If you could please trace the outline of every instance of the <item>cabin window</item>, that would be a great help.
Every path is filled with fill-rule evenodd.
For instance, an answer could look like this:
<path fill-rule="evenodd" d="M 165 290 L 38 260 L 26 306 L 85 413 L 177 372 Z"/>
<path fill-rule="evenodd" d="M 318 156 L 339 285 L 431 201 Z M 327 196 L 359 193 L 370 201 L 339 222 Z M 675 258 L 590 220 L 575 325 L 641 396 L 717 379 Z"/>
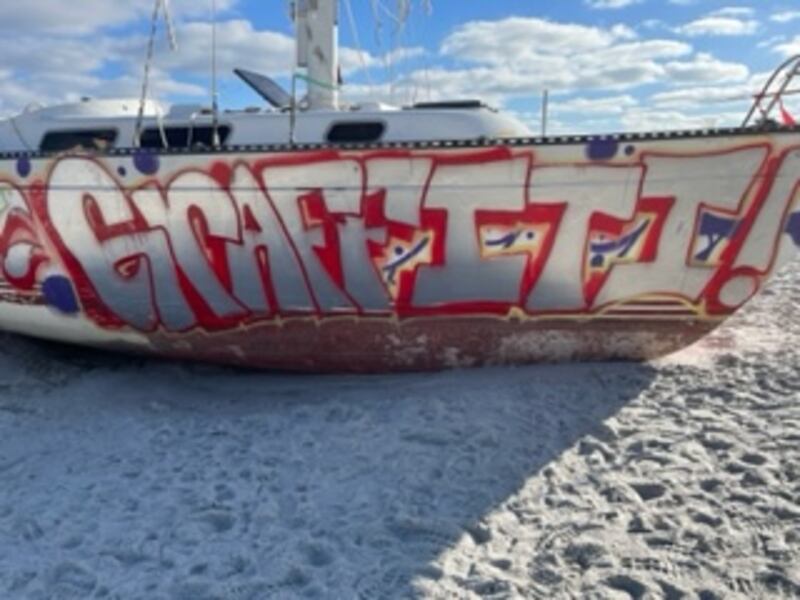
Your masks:
<path fill-rule="evenodd" d="M 99 151 L 107 150 L 114 146 L 117 136 L 117 131 L 109 129 L 102 129 L 100 130 L 89 130 L 55 131 L 46 133 L 40 144 L 40 150 L 43 152 L 60 152 L 77 149 Z"/>
<path fill-rule="evenodd" d="M 169 148 L 192 148 L 213 147 L 213 127 L 209 126 L 183 127 L 173 127 L 164 127 L 163 131 Z M 139 145 L 144 148 L 159 149 L 165 149 L 161 128 L 151 128 L 143 131 Z M 230 126 L 218 126 L 217 131 L 220 145 L 225 145 L 231 131 Z"/>
<path fill-rule="evenodd" d="M 347 122 L 334 124 L 329 131 L 327 137 L 327 141 L 331 143 L 366 143 L 379 141 L 383 136 L 386 127 L 384 123 L 380 122 Z"/>
<path fill-rule="evenodd" d="M 411 109 L 430 110 L 448 109 L 455 110 L 463 110 L 489 108 L 486 104 L 478 100 L 457 100 L 453 101 L 429 102 L 416 103 L 412 106 Z"/>

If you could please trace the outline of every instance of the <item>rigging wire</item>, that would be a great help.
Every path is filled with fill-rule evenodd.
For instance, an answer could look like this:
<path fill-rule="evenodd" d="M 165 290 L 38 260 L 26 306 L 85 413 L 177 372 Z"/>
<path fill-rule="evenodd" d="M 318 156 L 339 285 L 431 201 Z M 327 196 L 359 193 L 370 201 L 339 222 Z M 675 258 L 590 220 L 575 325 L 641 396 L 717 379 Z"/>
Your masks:
<path fill-rule="evenodd" d="M 162 7 L 162 0 L 156 0 L 151 19 L 151 29 L 147 49 L 141 94 L 136 123 L 132 143 L 133 147 L 139 147 L 140 145 L 145 108 L 147 100 L 151 68 L 154 54 L 155 40 L 159 16 L 160 11 Z"/>
<path fill-rule="evenodd" d="M 369 2 L 372 12 L 374 27 L 375 43 L 380 50 L 381 44 L 381 30 L 382 26 L 377 6 L 378 0 L 371 0 Z"/>
<path fill-rule="evenodd" d="M 397 85 L 396 62 L 396 54 L 401 47 L 402 39 L 410 13 L 410 0 L 396 0 L 396 16 L 395 14 L 396 25 L 394 31 L 394 37 L 392 46 L 392 50 L 387 56 L 387 60 L 389 64 L 389 75 L 391 84 L 390 91 L 390 96 L 394 104 L 395 102 Z"/>
<path fill-rule="evenodd" d="M 394 103 L 395 88 L 395 77 L 394 68 L 393 51 L 397 49 L 399 42 L 399 33 L 404 27 L 404 19 L 408 17 L 408 10 L 410 0 L 397 0 L 397 11 L 393 11 L 386 6 L 381 0 L 371 0 L 371 3 L 375 25 L 376 43 L 380 52 L 389 85 L 389 98 L 390 102 Z M 384 49 L 382 36 L 383 28 L 383 21 L 381 17 L 381 13 L 394 23 L 394 41 L 390 48 Z"/>
<path fill-rule="evenodd" d="M 155 50 L 155 41 L 160 13 L 163 11 L 167 32 L 168 39 L 171 50 L 177 50 L 177 39 L 170 13 L 168 0 L 155 0 L 151 21 L 151 26 L 146 55 L 141 94 L 132 144 L 133 147 L 139 147 L 141 142 L 141 136 L 147 99 L 149 90 L 150 76 Z M 167 146 L 166 139 L 160 119 L 160 112 L 158 112 L 159 122 L 159 128 L 164 146 Z"/>
<path fill-rule="evenodd" d="M 167 37 L 170 48 L 172 51 L 176 51 L 178 47 L 177 37 L 174 25 L 171 16 L 169 0 L 161 0 L 165 21 L 167 33 Z"/>
<path fill-rule="evenodd" d="M 29 152 L 34 150 L 24 137 L 16 121 L 22 115 L 15 115 L 9 119 L 9 123 L 17 136 L 25 148 Z"/>
<path fill-rule="evenodd" d="M 405 40 L 409 48 L 424 47 L 425 41 L 431 38 L 429 24 L 433 8 L 430 0 L 418 0 L 422 10 L 422 18 L 415 21 L 411 12 L 406 25 L 407 36 Z M 412 105 L 420 100 L 421 88 L 426 91 L 428 100 L 430 100 L 432 95 L 430 90 L 431 86 L 430 81 L 431 57 L 428 52 L 423 51 L 422 82 L 418 79 L 412 80 L 407 88 L 407 100 Z"/>
<path fill-rule="evenodd" d="M 371 9 L 375 30 L 375 44 L 377 48 L 377 54 L 384 66 L 388 82 L 390 102 L 395 98 L 395 64 L 396 53 L 393 51 L 398 49 L 403 35 L 413 12 L 414 0 L 395 0 L 395 10 L 391 9 L 383 0 L 368 0 L 368 5 Z M 361 39 L 352 0 L 344 0 L 344 10 L 361 65 L 364 71 L 368 87 L 375 91 L 379 86 L 375 79 L 371 63 L 371 55 L 365 48 Z M 385 45 L 383 35 L 385 19 L 393 23 L 393 42 L 391 49 Z M 290 19 L 296 24 L 298 5 L 302 0 L 288 0 Z M 313 85 L 330 86 L 310 79 L 306 76 L 293 72 L 292 81 L 293 85 L 296 79 L 301 79 Z M 433 9 L 431 0 L 418 0 L 423 12 L 430 16 Z M 336 86 L 329 89 L 338 89 Z"/>
<path fill-rule="evenodd" d="M 292 67 L 291 88 L 291 98 L 289 118 L 289 146 L 294 146 L 296 139 L 297 105 L 297 69 L 294 64 Z M 289 6 L 291 13 L 291 18 L 295 31 L 295 53 L 299 57 L 299 23 L 299 9 L 298 4 L 299 0 L 290 0 Z"/>
<path fill-rule="evenodd" d="M 348 18 L 350 29 L 357 47 L 359 58 L 361 62 L 370 88 L 374 88 L 374 83 L 371 76 L 371 71 L 367 60 L 366 59 L 366 54 L 362 46 L 350 0 L 345 0 L 345 6 Z"/>
<path fill-rule="evenodd" d="M 396 91 L 396 53 L 399 49 L 413 12 L 414 0 L 395 0 L 394 11 L 381 0 L 370 0 L 375 28 L 376 44 L 383 62 L 389 87 L 389 100 L 394 104 Z M 385 18 L 393 23 L 393 40 L 389 47 L 384 47 L 382 34 L 384 29 L 383 20 Z M 432 0 L 419 0 L 420 5 L 425 13 L 430 16 L 433 10 Z M 417 92 L 412 90 L 408 93 L 412 96 Z"/>
<path fill-rule="evenodd" d="M 216 0 L 211 0 L 211 17 L 212 21 L 211 25 L 212 31 L 211 74 L 211 89 L 212 111 L 212 144 L 215 148 L 220 145 L 219 132 L 219 117 L 218 94 L 217 67 L 217 5 Z"/>

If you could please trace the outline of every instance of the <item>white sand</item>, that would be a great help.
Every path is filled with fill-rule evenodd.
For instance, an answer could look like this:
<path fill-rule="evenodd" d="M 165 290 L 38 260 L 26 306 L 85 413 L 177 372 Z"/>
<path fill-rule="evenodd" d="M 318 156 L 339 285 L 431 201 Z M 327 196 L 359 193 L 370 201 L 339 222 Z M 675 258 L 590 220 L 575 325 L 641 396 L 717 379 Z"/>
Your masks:
<path fill-rule="evenodd" d="M 253 374 L 111 356 L 4 337 L 0 359 L 0 599 L 29 599 L 258 600 L 270 598 L 591 598 L 746 599 L 800 597 L 800 275 L 796 263 L 742 316 L 697 346 L 651 365 L 580 365 L 457 372 L 416 376 L 315 378 Z"/>

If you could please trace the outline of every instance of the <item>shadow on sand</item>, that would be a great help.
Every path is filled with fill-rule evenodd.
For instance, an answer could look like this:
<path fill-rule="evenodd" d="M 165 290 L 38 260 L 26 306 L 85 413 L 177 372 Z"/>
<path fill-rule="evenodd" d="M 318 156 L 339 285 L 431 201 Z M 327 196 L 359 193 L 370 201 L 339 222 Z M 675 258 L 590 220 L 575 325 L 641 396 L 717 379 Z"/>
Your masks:
<path fill-rule="evenodd" d="M 477 544 L 488 543 L 489 533 L 480 520 L 584 436 L 604 437 L 604 422 L 649 386 L 656 372 L 646 365 L 622 364 L 559 365 L 404 376 L 346 377 L 307 377 L 256 373 L 114 356 L 6 337 L 3 350 L 5 391 L 0 392 L 0 455 L 5 485 L 0 490 L 0 548 L 15 548 L 14 556 L 0 554 L 0 588 L 22 597 L 190 598 L 227 600 L 300 597 L 381 599 L 416 597 L 414 581 L 437 578 L 436 558 L 466 534 Z"/>

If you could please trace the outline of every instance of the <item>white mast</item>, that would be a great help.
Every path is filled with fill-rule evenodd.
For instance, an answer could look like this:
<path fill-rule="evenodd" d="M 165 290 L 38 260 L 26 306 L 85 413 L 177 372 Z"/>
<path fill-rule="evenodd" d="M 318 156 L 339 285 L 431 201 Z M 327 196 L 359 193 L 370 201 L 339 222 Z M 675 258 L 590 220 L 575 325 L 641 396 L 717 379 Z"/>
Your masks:
<path fill-rule="evenodd" d="M 308 98 L 310 110 L 337 110 L 339 106 L 338 99 L 338 0 L 296 0 L 297 66 L 307 68 Z"/>

